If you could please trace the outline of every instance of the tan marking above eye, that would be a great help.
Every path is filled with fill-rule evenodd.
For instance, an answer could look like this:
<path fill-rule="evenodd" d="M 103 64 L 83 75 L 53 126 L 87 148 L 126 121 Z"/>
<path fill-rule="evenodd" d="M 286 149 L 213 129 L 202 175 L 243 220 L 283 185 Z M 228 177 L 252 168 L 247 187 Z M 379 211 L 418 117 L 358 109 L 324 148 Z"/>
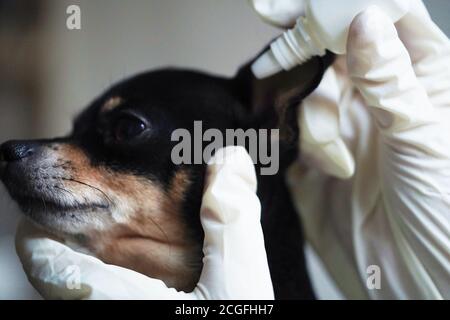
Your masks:
<path fill-rule="evenodd" d="M 111 111 L 119 106 L 123 103 L 123 99 L 121 97 L 115 96 L 117 97 L 112 97 L 106 100 L 101 109 L 100 112 L 103 113 Z"/>

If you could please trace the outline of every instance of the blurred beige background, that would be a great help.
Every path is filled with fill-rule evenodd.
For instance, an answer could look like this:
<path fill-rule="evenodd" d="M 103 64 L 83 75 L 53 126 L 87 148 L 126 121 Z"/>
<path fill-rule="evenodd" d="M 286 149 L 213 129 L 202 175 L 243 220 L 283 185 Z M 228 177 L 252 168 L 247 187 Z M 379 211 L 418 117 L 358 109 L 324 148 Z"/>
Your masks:
<path fill-rule="evenodd" d="M 252 57 L 281 31 L 262 23 L 245 0 L 86 0 L 82 1 L 52 0 L 31 1 L 23 0 L 0 0 L 0 143 L 8 139 L 55 136 L 67 133 L 70 129 L 72 118 L 97 95 L 113 83 L 125 77 L 141 71 L 164 66 L 182 66 L 232 76 L 240 64 Z M 0 184 L 0 299 L 16 299 L 39 298 L 28 283 L 14 251 L 14 235 L 19 213 Z M 450 0 L 428 0 L 426 2 L 437 22 L 450 34 Z M 320 263 L 310 254 L 313 273 L 322 298 L 340 298 L 321 270 Z M 66 8 L 72 4 L 80 5 L 81 10 L 82 30 L 68 30 L 66 26 Z"/>

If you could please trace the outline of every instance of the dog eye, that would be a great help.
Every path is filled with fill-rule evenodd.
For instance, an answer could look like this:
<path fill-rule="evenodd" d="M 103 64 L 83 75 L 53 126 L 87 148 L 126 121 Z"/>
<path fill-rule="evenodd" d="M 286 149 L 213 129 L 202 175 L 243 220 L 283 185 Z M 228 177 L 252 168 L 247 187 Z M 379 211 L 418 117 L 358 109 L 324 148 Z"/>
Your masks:
<path fill-rule="evenodd" d="M 147 129 L 146 124 L 142 121 L 136 118 L 130 117 L 125 117 L 118 120 L 115 125 L 114 130 L 114 135 L 116 140 L 120 142 L 130 140 L 137 137 L 141 134 Z"/>

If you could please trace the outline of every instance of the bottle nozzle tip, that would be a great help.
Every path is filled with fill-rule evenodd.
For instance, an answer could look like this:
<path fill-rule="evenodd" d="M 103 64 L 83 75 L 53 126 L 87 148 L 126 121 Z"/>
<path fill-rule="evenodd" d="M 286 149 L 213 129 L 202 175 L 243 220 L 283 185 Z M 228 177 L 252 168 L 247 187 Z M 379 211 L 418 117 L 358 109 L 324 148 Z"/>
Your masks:
<path fill-rule="evenodd" d="M 266 78 L 275 74 L 283 70 L 282 66 L 280 65 L 271 51 L 267 51 L 256 60 L 251 67 L 252 71 L 256 78 L 261 79 Z"/>

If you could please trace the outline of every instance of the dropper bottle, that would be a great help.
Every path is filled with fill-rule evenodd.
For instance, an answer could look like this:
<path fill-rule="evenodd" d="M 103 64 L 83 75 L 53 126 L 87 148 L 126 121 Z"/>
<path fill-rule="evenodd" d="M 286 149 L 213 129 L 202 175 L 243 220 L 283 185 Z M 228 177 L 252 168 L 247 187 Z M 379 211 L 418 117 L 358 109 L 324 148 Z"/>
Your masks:
<path fill-rule="evenodd" d="M 351 23 L 356 16 L 371 6 L 376 5 L 390 17 L 394 23 L 401 19 L 409 10 L 410 6 L 410 0 L 341 0 L 337 1 L 323 0 L 306 0 L 305 15 L 297 20 L 296 26 L 292 29 L 287 31 L 271 44 L 271 48 L 258 59 L 252 66 L 252 70 L 257 78 L 265 78 L 284 70 L 288 71 L 295 67 L 304 63 L 314 56 L 323 56 L 329 50 L 336 54 L 345 54 L 349 29 Z"/>

